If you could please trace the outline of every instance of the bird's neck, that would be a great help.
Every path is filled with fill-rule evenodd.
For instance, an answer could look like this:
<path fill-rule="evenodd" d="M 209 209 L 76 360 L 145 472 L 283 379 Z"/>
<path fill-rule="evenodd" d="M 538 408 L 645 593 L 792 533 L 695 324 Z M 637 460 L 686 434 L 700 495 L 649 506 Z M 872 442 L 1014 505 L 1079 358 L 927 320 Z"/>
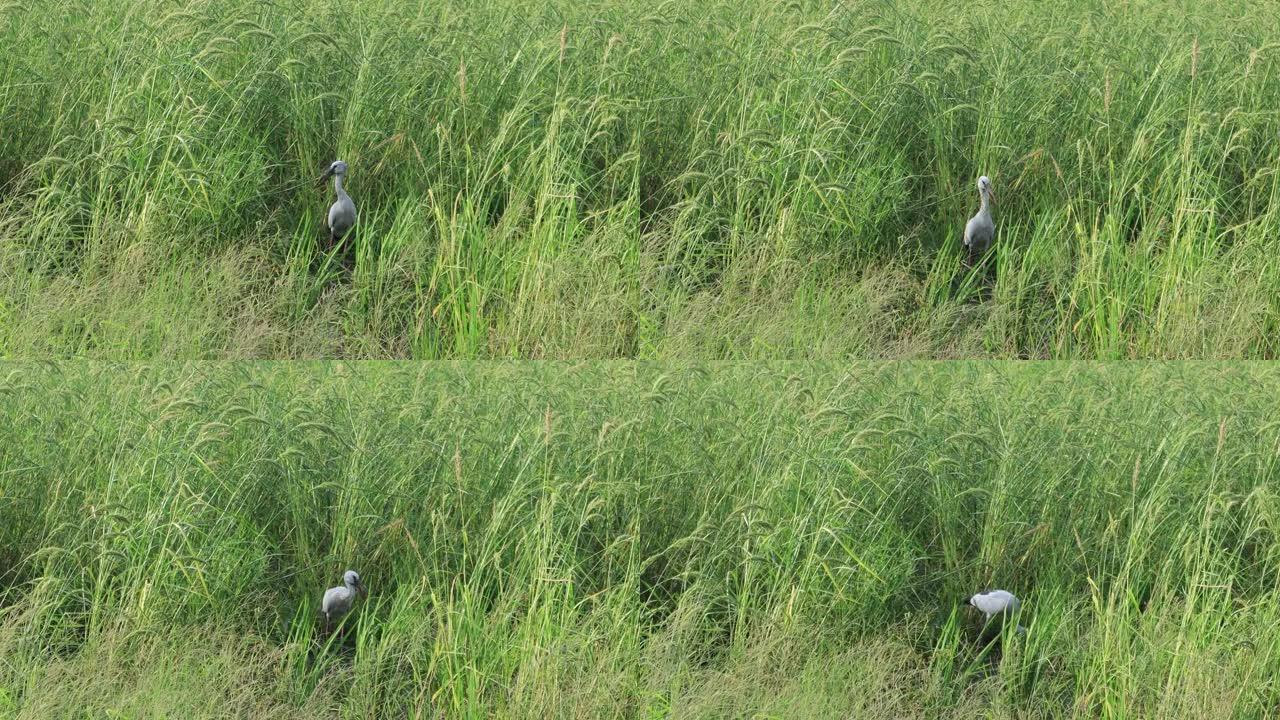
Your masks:
<path fill-rule="evenodd" d="M 980 212 L 989 212 L 989 208 L 990 204 L 988 191 L 981 191 L 980 194 Z"/>
<path fill-rule="evenodd" d="M 334 175 L 335 191 L 336 194 L 343 194 L 342 176 L 340 175 Z M 985 195 L 983 200 L 985 208 Z"/>

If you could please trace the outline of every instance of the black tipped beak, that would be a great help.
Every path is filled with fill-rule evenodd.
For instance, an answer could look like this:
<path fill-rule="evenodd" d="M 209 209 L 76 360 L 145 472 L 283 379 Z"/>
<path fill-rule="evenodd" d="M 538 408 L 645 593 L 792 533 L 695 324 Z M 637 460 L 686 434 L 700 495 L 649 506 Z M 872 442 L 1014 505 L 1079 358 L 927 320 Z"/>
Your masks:
<path fill-rule="evenodd" d="M 330 170 L 324 173 L 316 179 L 314 186 L 317 188 L 323 187 L 326 182 L 332 175 L 332 171 Z"/>

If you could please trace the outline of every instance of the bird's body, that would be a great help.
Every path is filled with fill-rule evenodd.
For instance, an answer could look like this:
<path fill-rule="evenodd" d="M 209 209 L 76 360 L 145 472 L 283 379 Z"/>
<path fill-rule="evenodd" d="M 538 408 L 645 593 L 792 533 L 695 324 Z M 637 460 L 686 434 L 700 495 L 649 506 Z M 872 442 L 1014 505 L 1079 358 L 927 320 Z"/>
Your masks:
<path fill-rule="evenodd" d="M 344 574 L 344 580 L 343 585 L 330 588 L 323 595 L 321 610 L 325 616 L 326 622 L 331 623 L 340 619 L 350 611 L 353 605 L 357 592 L 365 589 L 358 574 L 352 570 L 347 570 Z"/>
<path fill-rule="evenodd" d="M 326 180 L 331 175 L 334 179 L 334 184 L 336 199 L 329 209 L 327 220 L 331 242 L 335 244 L 345 236 L 355 224 L 357 220 L 357 211 L 354 203 L 343 187 L 343 179 L 347 171 L 347 164 L 343 161 L 339 160 L 332 163 L 320 181 Z"/>
<path fill-rule="evenodd" d="M 981 258 L 990 246 L 995 236 L 995 226 L 990 210 L 992 194 L 991 183 L 988 177 L 983 176 L 978 179 L 978 188 L 980 196 L 980 209 L 967 223 L 964 230 L 963 242 L 968 251 L 969 257 L 971 262 Z"/>
<path fill-rule="evenodd" d="M 998 589 L 987 592 L 974 594 L 967 603 L 983 613 L 988 624 L 994 619 L 998 619 L 1001 624 L 1006 620 L 1016 616 L 1022 604 L 1015 595 L 1005 590 Z M 1025 628 L 1018 624 L 1015 631 L 1021 634 L 1025 633 Z"/>
<path fill-rule="evenodd" d="M 1003 590 L 993 590 L 989 592 L 975 594 L 969 600 L 969 604 L 986 614 L 987 619 L 999 614 L 1016 612 L 1020 607 L 1020 601 L 1010 592 Z"/>

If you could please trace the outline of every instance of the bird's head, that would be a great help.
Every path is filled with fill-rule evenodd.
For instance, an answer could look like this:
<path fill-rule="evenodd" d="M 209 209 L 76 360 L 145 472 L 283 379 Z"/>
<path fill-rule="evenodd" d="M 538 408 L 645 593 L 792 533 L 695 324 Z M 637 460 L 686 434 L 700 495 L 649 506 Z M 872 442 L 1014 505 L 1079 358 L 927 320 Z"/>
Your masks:
<path fill-rule="evenodd" d="M 366 588 L 357 572 L 353 570 L 347 570 L 344 574 L 344 584 L 348 587 L 361 592 L 367 592 Z"/>
<path fill-rule="evenodd" d="M 347 165 L 345 161 L 339 160 L 334 161 L 316 181 L 316 186 L 321 186 L 330 178 L 334 176 L 343 177 L 347 172 Z"/>
<path fill-rule="evenodd" d="M 978 188 L 980 193 L 985 195 L 994 200 L 994 196 L 992 188 L 992 184 L 990 178 L 984 175 L 978 179 Z"/>

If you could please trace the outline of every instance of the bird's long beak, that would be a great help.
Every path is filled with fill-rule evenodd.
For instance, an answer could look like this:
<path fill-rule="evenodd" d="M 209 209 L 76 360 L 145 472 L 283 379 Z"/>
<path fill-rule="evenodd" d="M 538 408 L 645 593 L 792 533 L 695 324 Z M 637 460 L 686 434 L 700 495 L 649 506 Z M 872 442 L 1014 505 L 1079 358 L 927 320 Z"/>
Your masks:
<path fill-rule="evenodd" d="M 315 187 L 319 188 L 324 186 L 325 182 L 333 175 L 332 170 L 326 170 L 315 182 Z"/>

